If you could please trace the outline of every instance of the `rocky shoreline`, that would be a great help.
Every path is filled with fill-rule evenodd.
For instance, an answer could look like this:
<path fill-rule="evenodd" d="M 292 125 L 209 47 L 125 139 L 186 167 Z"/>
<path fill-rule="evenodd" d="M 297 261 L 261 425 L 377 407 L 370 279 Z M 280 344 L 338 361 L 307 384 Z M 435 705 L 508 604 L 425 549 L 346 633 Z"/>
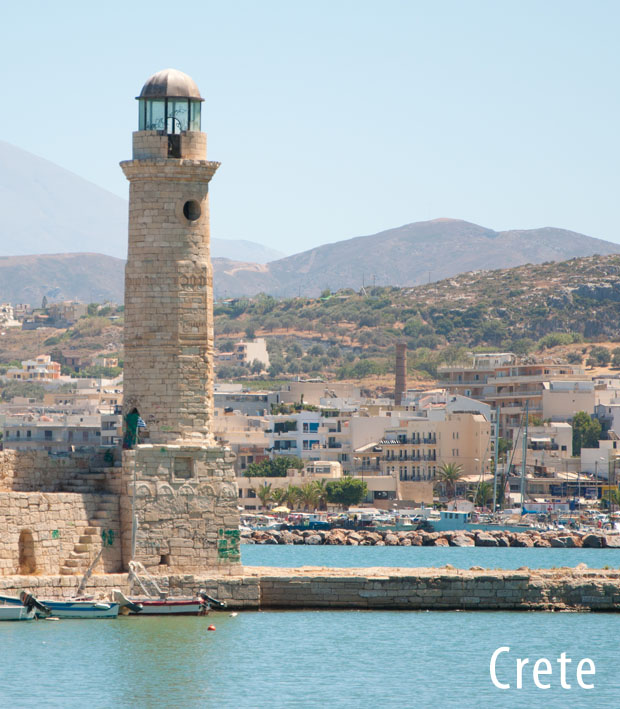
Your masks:
<path fill-rule="evenodd" d="M 597 532 L 568 531 L 564 530 L 552 531 L 527 530 L 522 532 L 484 531 L 457 531 L 437 532 L 415 531 L 357 531 L 341 529 L 330 530 L 278 530 L 243 532 L 240 541 L 247 544 L 268 544 L 376 546 L 493 547 L 580 548 L 609 548 L 620 549 L 620 535 Z"/>

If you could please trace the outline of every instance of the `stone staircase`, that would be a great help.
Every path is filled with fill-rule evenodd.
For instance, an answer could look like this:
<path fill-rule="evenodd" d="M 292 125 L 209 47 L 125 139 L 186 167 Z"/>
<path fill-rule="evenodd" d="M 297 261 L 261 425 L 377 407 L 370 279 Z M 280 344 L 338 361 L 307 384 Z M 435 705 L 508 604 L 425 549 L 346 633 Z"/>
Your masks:
<path fill-rule="evenodd" d="M 106 478 L 106 474 L 103 472 L 95 471 L 91 472 L 85 471 L 75 472 L 74 476 L 63 484 L 63 491 L 73 493 L 83 493 L 87 494 L 91 493 L 100 492 L 104 489 Z"/>
<path fill-rule="evenodd" d="M 83 575 L 99 552 L 104 549 L 102 556 L 95 567 L 94 571 L 116 571 L 120 563 L 120 514 L 118 496 L 109 494 L 100 494 L 97 502 L 97 506 L 90 519 L 81 525 L 76 525 L 79 536 L 69 557 L 65 559 L 60 568 L 60 575 Z M 112 531 L 113 543 L 109 545 L 110 537 Z"/>

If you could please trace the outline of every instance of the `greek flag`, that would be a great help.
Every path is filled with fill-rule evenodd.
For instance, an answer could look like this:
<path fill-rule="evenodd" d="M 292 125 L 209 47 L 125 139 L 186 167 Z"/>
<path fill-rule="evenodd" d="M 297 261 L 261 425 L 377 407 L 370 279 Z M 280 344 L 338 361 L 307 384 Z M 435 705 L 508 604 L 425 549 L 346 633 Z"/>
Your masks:
<path fill-rule="evenodd" d="M 137 427 L 140 428 L 146 428 L 147 426 L 144 420 L 140 417 L 138 417 Z"/>

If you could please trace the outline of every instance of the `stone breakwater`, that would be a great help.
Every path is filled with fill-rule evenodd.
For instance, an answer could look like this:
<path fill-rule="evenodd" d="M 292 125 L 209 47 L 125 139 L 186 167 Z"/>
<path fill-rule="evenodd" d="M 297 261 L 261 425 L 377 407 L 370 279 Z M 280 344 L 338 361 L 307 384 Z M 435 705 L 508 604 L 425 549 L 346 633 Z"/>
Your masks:
<path fill-rule="evenodd" d="M 376 568 L 372 569 L 335 569 L 305 568 L 294 570 L 258 569 L 261 608 L 290 608 L 426 610 L 498 610 L 597 611 L 620 612 L 620 571 L 590 570 L 582 564 L 574 569 L 541 570 L 519 569 L 514 571 L 477 569 L 461 570 L 450 567 L 439 569 Z M 253 570 L 246 568 L 246 574 Z"/>
<path fill-rule="evenodd" d="M 476 567 L 464 571 L 448 565 L 441 568 L 346 568 L 303 567 L 296 569 L 261 567 L 241 567 L 236 574 L 183 574 L 158 576 L 159 584 L 173 595 L 193 594 L 203 587 L 209 594 L 226 601 L 230 610 L 294 609 L 445 610 L 519 610 L 620 612 L 620 570 L 590 569 L 583 563 L 574 568 L 546 569 L 489 570 Z M 67 598 L 73 595 L 79 582 L 79 576 L 17 576 L 0 578 L 0 593 L 13 596 L 21 589 L 28 589 L 40 598 Z M 128 574 L 92 575 L 85 590 L 98 598 L 106 597 L 115 587 L 129 593 Z"/>
<path fill-rule="evenodd" d="M 490 547 L 583 548 L 620 548 L 620 535 L 574 531 L 545 531 L 529 530 L 521 532 L 483 531 L 459 531 L 437 532 L 415 531 L 386 531 L 376 532 L 333 529 L 331 530 L 253 531 L 242 534 L 240 542 L 248 544 L 268 544 L 378 546 Z"/>

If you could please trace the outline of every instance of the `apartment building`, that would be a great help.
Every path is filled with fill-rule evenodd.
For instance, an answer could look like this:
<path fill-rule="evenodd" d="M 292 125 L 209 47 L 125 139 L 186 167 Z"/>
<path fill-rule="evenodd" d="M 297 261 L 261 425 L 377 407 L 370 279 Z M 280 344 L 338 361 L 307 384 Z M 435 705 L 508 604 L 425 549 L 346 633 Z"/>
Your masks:
<path fill-rule="evenodd" d="M 101 444 L 101 417 L 97 415 L 59 415 L 55 416 L 43 415 L 25 415 L 6 418 L 3 425 L 3 448 L 24 451 L 38 449 L 53 453 L 68 452 L 82 448 L 98 448 Z"/>
<path fill-rule="evenodd" d="M 13 306 L 9 303 L 2 303 L 0 306 L 0 326 L 3 328 L 17 327 L 21 328 L 21 322 L 15 318 L 15 314 Z"/>
<path fill-rule="evenodd" d="M 340 463 L 345 473 L 353 472 L 356 467 L 356 451 L 363 446 L 378 441 L 391 423 L 391 419 L 384 416 L 362 416 L 356 411 L 343 412 L 333 409 L 316 411 L 303 410 L 297 414 L 266 417 L 269 422 L 268 434 L 268 449 L 272 455 L 295 455 L 305 460 L 320 460 Z"/>
<path fill-rule="evenodd" d="M 500 435 L 512 440 L 521 424 L 527 406 L 530 415 L 543 419 L 560 417 L 563 421 L 569 420 L 577 411 L 584 410 L 592 413 L 595 404 L 593 383 L 580 366 L 542 362 L 532 363 L 518 363 L 511 352 L 486 355 L 474 355 L 472 367 L 441 367 L 438 372 L 442 386 L 452 393 L 479 399 L 494 409 L 499 408 Z"/>
<path fill-rule="evenodd" d="M 244 391 L 240 384 L 222 383 L 215 383 L 214 400 L 215 407 L 232 412 L 237 412 L 250 416 L 264 416 L 271 413 L 271 406 L 280 403 L 279 393 L 272 391 Z"/>
<path fill-rule="evenodd" d="M 40 354 L 34 360 L 25 360 L 21 362 L 21 368 L 13 367 L 8 369 L 5 376 L 10 380 L 29 381 L 41 382 L 59 380 L 61 373 L 61 367 L 59 363 L 53 361 L 49 355 Z"/>
<path fill-rule="evenodd" d="M 234 465 L 236 474 L 240 477 L 250 464 L 260 462 L 270 457 L 267 451 L 268 441 L 266 430 L 268 423 L 265 418 L 258 416 L 248 416 L 237 413 L 228 413 L 216 407 L 215 412 L 213 433 L 218 444 L 229 447 L 236 456 Z"/>
<path fill-rule="evenodd" d="M 251 364 L 256 360 L 262 364 L 264 369 L 268 368 L 270 364 L 269 356 L 264 338 L 256 338 L 255 340 L 249 341 L 239 341 L 234 345 L 234 349 L 230 352 L 221 352 L 216 355 L 217 362 L 228 362 L 242 364 Z"/>
<path fill-rule="evenodd" d="M 359 402 L 361 395 L 360 388 L 350 384 L 339 382 L 326 382 L 320 379 L 300 379 L 291 381 L 283 385 L 279 394 L 281 403 L 293 403 L 300 402 L 317 406 L 321 405 L 323 400 L 330 400 L 339 399 Z"/>
<path fill-rule="evenodd" d="M 63 301 L 50 303 L 47 308 L 48 313 L 55 326 L 62 325 L 69 325 L 74 323 L 81 318 L 87 315 L 88 311 L 88 305 L 76 301 Z"/>
<path fill-rule="evenodd" d="M 388 429 L 379 444 L 383 451 L 381 462 L 381 470 L 386 474 L 392 474 L 402 481 L 430 481 L 435 480 L 438 468 L 442 465 L 451 463 L 461 466 L 464 474 L 478 474 L 488 470 L 492 451 L 491 440 L 491 425 L 485 417 L 479 414 L 446 412 L 442 419 L 431 420 L 422 416 L 401 421 L 398 425 Z"/>

